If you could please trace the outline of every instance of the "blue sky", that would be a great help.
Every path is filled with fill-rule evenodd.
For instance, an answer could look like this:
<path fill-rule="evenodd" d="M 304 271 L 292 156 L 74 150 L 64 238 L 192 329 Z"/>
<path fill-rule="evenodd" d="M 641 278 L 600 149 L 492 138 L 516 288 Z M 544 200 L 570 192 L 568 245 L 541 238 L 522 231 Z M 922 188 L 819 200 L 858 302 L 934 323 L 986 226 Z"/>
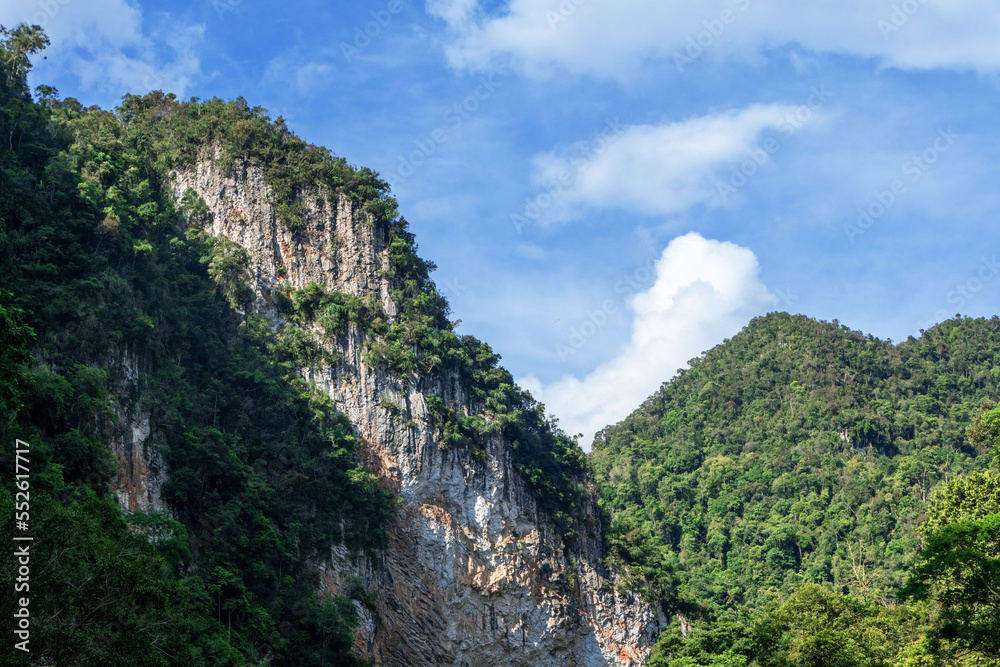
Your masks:
<path fill-rule="evenodd" d="M 1000 9 L 986 0 L 814 0 L 728 0 L 694 3 L 675 0 L 427 0 L 341 4 L 288 0 L 279 6 L 254 0 L 151 1 L 113 0 L 0 1 L 0 24 L 39 23 L 54 42 L 31 76 L 89 104 L 112 108 L 123 94 L 159 88 L 201 98 L 242 96 L 284 118 L 298 135 L 379 172 L 389 181 L 425 257 L 439 265 L 435 278 L 465 332 L 489 341 L 510 371 L 558 416 L 567 432 L 586 435 L 622 418 L 690 359 L 736 333 L 756 314 L 787 309 L 899 341 L 955 313 L 992 317 L 1000 288 L 997 169 L 1000 158 L 1000 40 Z"/>

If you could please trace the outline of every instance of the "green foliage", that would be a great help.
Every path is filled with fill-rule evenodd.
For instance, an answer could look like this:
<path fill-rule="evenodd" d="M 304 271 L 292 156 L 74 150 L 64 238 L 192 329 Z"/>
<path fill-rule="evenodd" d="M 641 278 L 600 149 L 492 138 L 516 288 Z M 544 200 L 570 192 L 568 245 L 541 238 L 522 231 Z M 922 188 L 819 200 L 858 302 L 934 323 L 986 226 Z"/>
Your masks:
<path fill-rule="evenodd" d="M 0 430 L 7 447 L 15 436 L 31 443 L 32 557 L 32 652 L 57 664 L 146 665 L 348 664 L 357 618 L 349 599 L 319 596 L 315 566 L 332 543 L 343 543 L 356 553 L 373 555 L 389 542 L 384 530 L 394 506 L 371 472 L 358 467 L 355 436 L 347 419 L 295 373 L 304 346 L 252 315 L 234 312 L 248 302 L 247 255 L 237 246 L 184 231 L 186 221 L 199 222 L 208 209 L 189 194 L 176 207 L 164 172 L 217 139 L 234 152 L 244 129 L 252 134 L 269 123 L 235 103 L 179 104 L 167 95 L 128 98 L 115 115 L 71 100 L 31 102 L 24 80 L 26 56 L 45 39 L 15 29 L 0 42 L 0 132 L 11 141 L 0 142 L 0 274 L 9 293 L 0 294 L 0 358 L 4 381 Z M 173 514 L 122 514 L 108 492 L 116 467 L 106 444 L 117 427 L 114 406 L 124 403 L 149 414 L 155 442 L 171 474 L 163 492 Z M 311 169 L 342 178 L 345 193 L 378 186 L 374 181 L 275 129 L 255 145 L 271 179 L 288 187 Z M 11 543 L 13 458 L 0 458 L 0 507 L 5 515 L 1 537 Z M 142 385 L 134 387 L 121 360 L 135 359 Z M 291 153 L 282 165 L 271 143 L 277 137 Z M 10 619 L 14 600 L 4 595 L 0 611 Z M 4 664 L 27 664 L 28 660 L 4 653 Z M 235 127 L 241 114 L 250 116 L 250 127 Z M 9 583 L 11 559 L 5 559 L 2 574 Z"/>
<path fill-rule="evenodd" d="M 938 487 L 927 510 L 927 519 L 915 529 L 925 535 L 948 525 L 964 519 L 983 519 L 990 515 L 1000 513 L 1000 476 L 994 471 L 989 470 L 981 472 L 974 472 L 955 479 Z"/>
<path fill-rule="evenodd" d="M 13 415 L 19 410 L 21 397 L 27 385 L 27 379 L 25 375 L 25 367 L 30 357 L 28 346 L 34 341 L 34 331 L 23 323 L 24 314 L 20 309 L 4 307 L 3 302 L 9 302 L 12 296 L 10 292 L 0 289 L 0 427 L 4 427 Z"/>
<path fill-rule="evenodd" d="M 10 30 L 0 25 L 0 57 L 5 71 L 3 83 L 7 86 L 7 92 L 14 94 L 27 94 L 26 78 L 31 66 L 29 57 L 41 51 L 49 45 L 49 41 L 39 25 L 29 25 L 22 23 Z"/>
<path fill-rule="evenodd" d="M 155 91 L 144 96 L 126 95 L 116 113 L 122 131 L 146 150 L 154 168 L 162 174 L 176 168 L 190 167 L 200 158 L 213 158 L 224 173 L 230 173 L 248 162 L 261 167 L 272 194 L 273 202 L 278 218 L 290 229 L 300 228 L 304 223 L 305 197 L 334 199 L 336 193 L 345 193 L 380 225 L 395 213 L 395 203 L 388 195 L 388 185 L 369 169 L 350 167 L 343 158 L 335 157 L 326 149 L 309 144 L 292 134 L 281 117 L 272 121 L 262 107 L 250 107 L 242 97 L 228 102 L 216 98 L 203 102 L 193 99 L 187 102 L 178 101 L 174 95 Z"/>
<path fill-rule="evenodd" d="M 319 664 L 327 664 L 331 660 L 346 653 L 354 643 L 354 634 L 353 629 L 357 627 L 359 623 L 357 611 L 350 599 L 342 596 L 332 596 L 324 593 L 320 598 L 315 614 L 315 626 L 321 638 L 321 651 L 319 657 Z"/>
<path fill-rule="evenodd" d="M 933 633 L 936 637 L 955 640 L 975 651 L 1000 659 L 1000 513 L 995 513 L 980 519 L 967 518 L 955 521 L 928 533 L 921 561 L 914 569 L 910 585 L 903 589 L 903 594 L 921 600 L 931 599 L 941 606 L 942 613 L 936 621 Z"/>
<path fill-rule="evenodd" d="M 225 659 L 227 654 L 221 628 L 209 620 L 210 605 L 196 578 L 177 580 L 169 566 L 144 537 L 130 532 L 113 500 L 98 500 L 91 492 L 78 501 L 66 504 L 51 496 L 32 494 L 31 527 L 35 540 L 31 546 L 31 587 L 26 596 L 30 599 L 32 653 L 37 656 L 43 653 L 51 664 L 97 664 L 113 666 L 139 665 L 150 666 L 213 664 L 239 664 Z M 15 559 L 8 558 L 0 562 L 0 575 L 9 586 L 14 578 Z M 0 490 L 0 507 L 6 516 L 13 516 L 13 498 L 6 486 Z M 12 525 L 5 519 L 0 536 L 11 544 Z M 10 651 L 5 651 L 6 664 L 30 664 L 26 661 L 11 660 Z M 10 618 L 6 595 L 3 612 Z"/>
<path fill-rule="evenodd" d="M 901 592 L 901 598 L 931 601 L 941 610 L 928 633 L 935 643 L 949 644 L 952 652 L 963 649 L 1000 660 L 1000 477 L 993 470 L 982 473 L 973 473 L 951 481 L 937 490 L 928 512 L 928 519 L 916 529 L 924 536 L 924 550 L 906 585 Z M 981 411 L 969 434 L 995 433 L 994 408 Z"/>
<path fill-rule="evenodd" d="M 887 608 L 862 602 L 852 597 L 826 590 L 814 584 L 807 584 L 781 604 L 741 614 L 725 614 L 710 625 L 699 625 L 682 638 L 675 627 L 662 634 L 654 648 L 649 663 L 650 667 L 702 666 L 707 667 L 751 666 L 756 667 L 890 667 L 944 664 L 933 660 L 926 650 L 920 630 L 927 617 L 922 610 L 903 607 Z"/>
<path fill-rule="evenodd" d="M 627 566 L 649 595 L 697 617 L 709 610 L 761 605 L 796 591 L 805 583 L 825 584 L 865 600 L 891 601 L 916 557 L 920 541 L 915 530 L 934 486 L 944 479 L 984 468 L 987 459 L 965 441 L 965 430 L 984 399 L 1000 395 L 995 368 L 1000 361 L 1000 320 L 953 319 L 901 344 L 880 341 L 837 325 L 777 313 L 753 320 L 740 334 L 695 360 L 623 422 L 605 429 L 596 439 L 592 459 L 608 524 L 607 539 L 612 559 Z"/>
<path fill-rule="evenodd" d="M 214 238 L 209 241 L 211 245 L 211 251 L 209 255 L 202 258 L 202 262 L 208 265 L 208 275 L 219 287 L 229 304 L 232 308 L 245 310 L 253 297 L 248 272 L 250 258 L 248 252 L 240 245 L 227 239 L 221 238 Z"/>
<path fill-rule="evenodd" d="M 128 524 L 133 532 L 143 536 L 179 571 L 186 564 L 190 563 L 189 539 L 187 531 L 183 524 L 175 520 L 170 514 L 160 511 L 151 512 L 133 512 L 125 517 Z"/>
<path fill-rule="evenodd" d="M 316 282 L 310 282 L 304 287 L 294 290 L 282 290 L 277 292 L 277 304 L 280 313 L 291 322 L 303 326 L 317 324 L 321 330 L 326 341 L 334 341 L 338 336 L 347 333 L 349 323 L 354 323 L 360 327 L 361 331 L 366 332 L 372 328 L 372 322 L 383 316 L 379 302 L 372 297 L 363 298 L 353 294 L 327 291 Z"/>
<path fill-rule="evenodd" d="M 356 575 L 351 575 L 346 575 L 348 585 L 345 588 L 346 597 L 353 599 L 358 601 L 372 612 L 376 612 L 376 604 L 378 597 L 378 593 L 367 589 L 362 579 Z"/>
<path fill-rule="evenodd" d="M 995 456 L 1000 456 L 1000 406 L 995 403 L 984 403 L 973 421 L 967 428 L 967 437 L 971 443 L 992 448 Z"/>

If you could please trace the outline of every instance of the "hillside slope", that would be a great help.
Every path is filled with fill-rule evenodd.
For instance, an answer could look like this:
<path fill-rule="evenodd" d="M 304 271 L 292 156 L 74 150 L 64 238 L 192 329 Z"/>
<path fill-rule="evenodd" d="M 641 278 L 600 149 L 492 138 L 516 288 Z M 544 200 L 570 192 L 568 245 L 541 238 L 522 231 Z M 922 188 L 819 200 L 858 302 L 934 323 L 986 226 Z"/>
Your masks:
<path fill-rule="evenodd" d="M 1000 320 L 953 319 L 897 345 L 833 324 L 781 313 L 755 319 L 734 337 L 695 360 L 624 421 L 598 434 L 592 457 L 615 559 L 631 564 L 639 582 L 685 615 L 767 604 L 813 582 L 865 599 L 890 603 L 918 555 L 920 540 L 912 530 L 926 510 L 929 495 L 938 483 L 986 465 L 985 449 L 967 445 L 965 430 L 983 403 L 1000 395 Z"/>

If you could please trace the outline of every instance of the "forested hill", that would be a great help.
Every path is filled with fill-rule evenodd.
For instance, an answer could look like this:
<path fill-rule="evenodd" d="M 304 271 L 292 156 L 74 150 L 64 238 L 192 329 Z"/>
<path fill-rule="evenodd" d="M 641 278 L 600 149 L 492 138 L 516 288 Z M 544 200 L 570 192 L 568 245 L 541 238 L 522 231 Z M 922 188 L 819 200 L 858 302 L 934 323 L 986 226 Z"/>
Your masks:
<path fill-rule="evenodd" d="M 986 402 L 995 401 L 1000 391 L 1000 319 L 952 319 L 898 345 L 831 323 L 775 312 L 754 320 L 737 335 L 695 360 L 621 423 L 605 428 L 595 439 L 592 458 L 610 528 L 608 540 L 616 558 L 631 565 L 638 582 L 686 618 L 713 618 L 725 610 L 769 607 L 811 582 L 866 602 L 891 606 L 920 554 L 921 538 L 913 530 L 923 520 L 936 486 L 988 466 L 988 437 L 977 447 L 967 442 L 966 429 Z"/>
<path fill-rule="evenodd" d="M 454 333 L 445 302 L 428 276 L 434 265 L 417 257 L 414 237 L 378 175 L 306 142 L 242 99 L 180 102 L 173 94 L 128 95 L 114 112 L 85 106 L 45 85 L 29 91 L 30 58 L 49 43 L 37 25 L 0 28 L 0 411 L 0 439 L 10 453 L 0 458 L 0 538 L 9 546 L 17 532 L 31 530 L 31 581 L 12 596 L 18 565 L 14 558 L 0 559 L 0 613 L 12 620 L 30 603 L 30 645 L 0 650 L 0 665 L 291 665 L 370 664 L 354 650 L 363 613 L 373 613 L 379 594 L 348 573 L 336 596 L 322 586 L 320 566 L 336 546 L 354 561 L 384 559 L 400 500 L 361 459 L 359 429 L 302 370 L 338 362 L 343 352 L 333 344 L 351 325 L 364 334 L 364 360 L 388 375 L 432 381 L 448 372 L 468 399 L 489 409 L 488 419 L 428 392 L 423 420 L 434 429 L 434 442 L 482 461 L 487 443 L 501 436 L 511 443 L 513 468 L 562 538 L 572 539 L 588 490 L 576 483 L 586 466 L 582 449 L 545 419 L 543 408 L 517 387 L 487 344 Z M 278 219 L 288 231 L 303 227 L 304 191 L 312 200 L 349 201 L 359 226 L 378 236 L 396 316 L 388 317 L 378 301 L 326 290 L 314 282 L 294 290 L 286 283 L 271 297 L 285 323 L 276 326 L 273 312 L 254 305 L 246 248 L 203 231 L 208 205 L 192 190 L 177 199 L 172 190 L 175 172 L 212 158 L 222 172 L 251 164 L 262 173 Z M 138 458 L 116 459 L 108 445 L 122 431 L 142 434 L 127 442 L 132 450 L 145 438 L 156 456 L 147 464 L 165 474 L 160 506 L 120 508 L 116 479 Z M 14 477 L 23 470 L 12 445 L 30 443 L 30 481 Z M 401 407 L 386 397 L 380 409 L 399 414 Z"/>
<path fill-rule="evenodd" d="M 31 529 L 30 579 L 12 596 L 17 564 L 11 557 L 0 560 L 0 609 L 8 620 L 28 604 L 31 640 L 15 650 L 11 638 L 0 654 L 0 665 L 142 665 L 355 664 L 349 653 L 359 619 L 350 598 L 319 594 L 315 561 L 343 540 L 359 552 L 377 551 L 389 542 L 384 529 L 393 512 L 393 500 L 356 461 L 356 439 L 347 419 L 295 374 L 288 348 L 265 327 L 240 322 L 227 302 L 223 245 L 183 227 L 186 213 L 169 193 L 160 168 L 168 144 L 152 147 L 149 135 L 124 120 L 134 107 L 113 113 L 55 97 L 56 90 L 41 85 L 34 101 L 25 83 L 31 57 L 48 43 L 43 33 L 23 25 L 9 31 L 0 26 L 0 274 L 0 436 L 9 454 L 0 458 L 0 539 L 13 545 L 16 491 L 22 531 Z M 162 434 L 158 452 L 173 473 L 162 493 L 173 511 L 123 514 L 111 490 L 118 464 L 107 445 L 120 420 L 114 408 L 135 401 L 120 360 L 125 349 L 133 351 L 153 429 Z M 15 463 L 30 469 L 30 479 L 15 486 Z M 26 457 L 15 461 L 14 442 L 30 444 Z M 342 170 L 366 186 L 372 179 L 345 166 Z"/>

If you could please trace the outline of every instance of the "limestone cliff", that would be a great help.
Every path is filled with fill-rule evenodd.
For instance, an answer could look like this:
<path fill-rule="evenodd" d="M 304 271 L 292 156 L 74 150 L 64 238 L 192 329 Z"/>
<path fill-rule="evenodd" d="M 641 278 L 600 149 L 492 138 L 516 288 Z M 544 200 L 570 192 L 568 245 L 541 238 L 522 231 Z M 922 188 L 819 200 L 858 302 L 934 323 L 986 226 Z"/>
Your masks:
<path fill-rule="evenodd" d="M 350 418 L 362 442 L 362 459 L 400 499 L 399 516 L 391 527 L 392 545 L 374 562 L 352 559 L 343 545 L 332 545 L 329 561 L 321 564 L 325 585 L 338 592 L 359 578 L 379 596 L 371 609 L 358 606 L 364 619 L 355 650 L 383 665 L 642 665 L 665 618 L 631 593 L 617 590 L 615 576 L 602 565 L 600 524 L 593 492 L 577 520 L 582 527 L 572 545 L 566 545 L 551 519 L 540 508 L 513 465 L 510 447 L 497 435 L 488 440 L 483 454 L 438 445 L 425 398 L 430 392 L 473 410 L 456 377 L 412 378 L 363 362 L 364 334 L 355 323 L 336 342 L 338 363 L 302 372 L 329 393 L 336 406 Z M 285 326 L 272 304 L 274 288 L 284 280 L 299 288 L 312 280 L 330 289 L 378 299 L 389 318 L 397 312 L 390 294 L 385 239 L 348 197 L 317 191 L 300 193 L 304 223 L 292 232 L 277 219 L 262 172 L 250 163 L 238 163 L 234 175 L 223 175 L 207 160 L 171 176 L 178 199 L 192 188 L 211 211 L 204 231 L 242 245 L 249 253 L 256 307 L 271 316 L 276 326 Z M 114 445 L 120 468 L 118 495 L 125 508 L 159 507 L 158 482 L 164 474 L 150 445 L 148 418 L 122 407 Z M 131 376 L 138 373 L 138 360 L 126 360 Z"/>
<path fill-rule="evenodd" d="M 143 406 L 144 372 L 143 364 L 134 351 L 113 349 L 107 356 L 107 364 L 110 370 L 111 392 L 115 399 L 112 406 L 116 417 L 114 423 L 107 423 L 106 430 L 110 437 L 110 447 L 117 464 L 117 477 L 113 485 L 119 504 L 125 512 L 148 512 L 169 510 L 162 498 L 161 491 L 166 475 L 166 466 L 162 456 L 154 447 L 155 437 L 151 430 L 151 416 Z"/>

